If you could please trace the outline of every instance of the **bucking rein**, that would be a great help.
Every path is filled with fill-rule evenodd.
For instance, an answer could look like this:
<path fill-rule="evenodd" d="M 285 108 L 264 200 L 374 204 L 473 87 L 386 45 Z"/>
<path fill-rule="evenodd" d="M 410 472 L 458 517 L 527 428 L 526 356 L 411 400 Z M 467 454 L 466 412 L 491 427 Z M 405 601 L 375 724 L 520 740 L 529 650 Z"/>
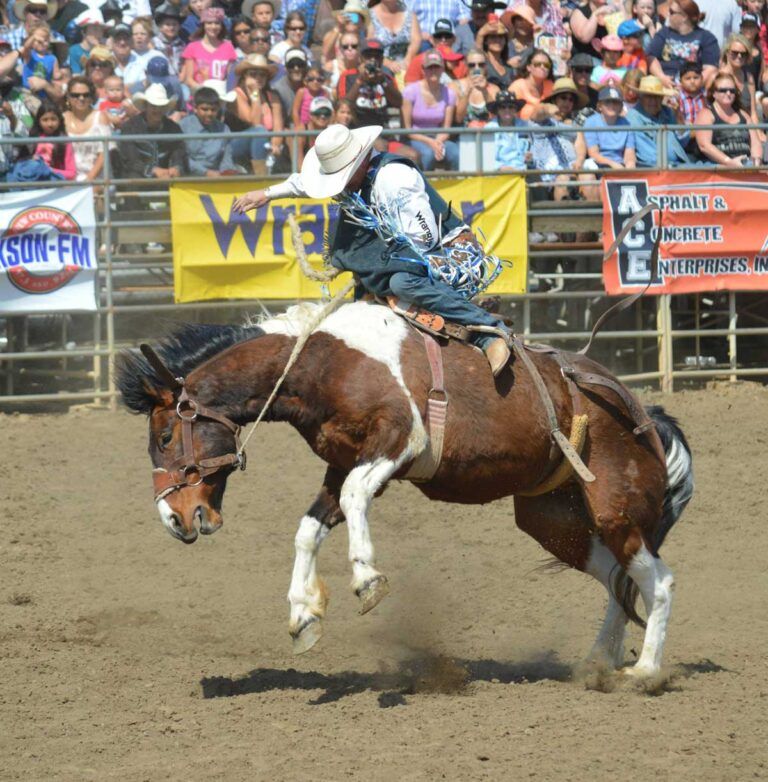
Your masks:
<path fill-rule="evenodd" d="M 572 399 L 576 399 L 576 385 L 602 385 L 611 389 L 621 398 L 636 424 L 633 432 L 637 437 L 655 425 L 644 410 L 623 386 L 609 378 L 576 370 L 568 364 L 561 351 L 546 345 L 524 345 L 518 337 L 488 326 L 462 326 L 444 321 L 441 317 L 412 306 L 403 309 L 397 300 L 390 298 L 386 303 L 422 334 L 431 371 L 432 385 L 428 394 L 425 427 L 428 437 L 428 445 L 414 461 L 404 478 L 418 482 L 428 481 L 435 475 L 441 463 L 449 396 L 444 386 L 442 356 L 439 345 L 433 335 L 465 342 L 472 332 L 493 333 L 506 339 L 529 372 L 545 409 L 552 440 L 558 446 L 564 457 L 555 468 L 537 487 L 519 494 L 523 496 L 536 496 L 551 492 L 571 477 L 574 471 L 584 482 L 594 482 L 595 476 L 579 457 L 586 438 L 588 415 L 573 413 L 570 437 L 566 437 L 561 430 L 549 392 L 537 368 L 529 356 L 529 351 L 551 355 L 558 363 Z M 246 445 L 262 420 L 307 341 L 318 326 L 339 307 L 357 281 L 353 278 L 319 309 L 297 340 L 282 373 L 235 455 L 238 462 L 244 467 Z M 576 353 L 586 355 L 599 331 L 610 318 L 631 306 L 647 291 L 656 275 L 661 231 L 659 230 L 652 250 L 649 281 L 643 289 L 620 300 L 603 313 L 595 323 L 587 343 Z M 293 244 L 301 270 L 309 280 L 327 284 L 343 272 L 337 269 L 315 270 L 308 261 L 300 229 L 294 215 L 288 216 Z M 632 228 L 657 206 L 650 203 L 628 220 L 603 258 L 604 262 L 610 258 Z"/>

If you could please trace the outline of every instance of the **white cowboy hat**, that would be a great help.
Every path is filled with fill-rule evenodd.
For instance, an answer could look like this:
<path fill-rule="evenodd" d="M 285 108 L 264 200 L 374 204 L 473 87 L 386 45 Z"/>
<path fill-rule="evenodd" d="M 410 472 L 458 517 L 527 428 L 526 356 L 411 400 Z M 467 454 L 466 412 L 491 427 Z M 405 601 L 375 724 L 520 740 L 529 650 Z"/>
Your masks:
<path fill-rule="evenodd" d="M 84 27 L 88 25 L 99 25 L 103 27 L 107 27 L 102 13 L 100 9 L 92 9 L 88 8 L 79 14 L 74 20 L 75 24 L 79 27 Z"/>
<path fill-rule="evenodd" d="M 322 131 L 317 137 L 315 144 L 305 157 L 301 171 L 301 180 L 307 195 L 313 198 L 323 198 L 336 196 L 343 190 L 383 130 L 382 126 L 367 126 L 352 130 L 340 124 L 334 124 Z"/>
<path fill-rule="evenodd" d="M 210 88 L 215 91 L 222 102 L 230 103 L 236 100 L 236 91 L 234 90 L 226 91 L 226 82 L 222 80 L 209 79 L 196 86 L 195 92 L 204 87 Z"/>
<path fill-rule="evenodd" d="M 49 20 L 55 16 L 58 9 L 58 5 L 57 0 L 16 0 L 13 7 L 14 15 L 23 22 L 24 18 L 24 9 L 29 6 L 37 7 L 46 6 L 47 8 L 47 16 Z"/>
<path fill-rule="evenodd" d="M 245 0 L 242 5 L 241 14 L 245 16 L 249 19 L 251 19 L 255 5 L 261 3 L 269 3 L 273 8 L 275 19 L 280 15 L 281 5 L 281 0 Z"/>
<path fill-rule="evenodd" d="M 136 108 L 142 111 L 149 105 L 162 108 L 169 110 L 173 108 L 177 101 L 175 96 L 169 97 L 164 86 L 159 83 L 153 83 L 147 88 L 145 92 L 138 92 L 133 96 L 132 101 Z"/>

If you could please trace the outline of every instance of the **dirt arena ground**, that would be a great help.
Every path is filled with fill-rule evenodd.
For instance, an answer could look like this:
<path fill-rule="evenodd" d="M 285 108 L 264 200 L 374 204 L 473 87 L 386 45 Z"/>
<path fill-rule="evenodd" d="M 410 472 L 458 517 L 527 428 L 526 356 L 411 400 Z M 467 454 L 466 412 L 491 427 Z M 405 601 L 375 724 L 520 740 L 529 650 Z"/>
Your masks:
<path fill-rule="evenodd" d="M 77 409 L 65 415 L 0 415 L 2 537 L 0 541 L 0 774 L 2 780 L 510 780 L 744 780 L 768 778 L 768 623 L 766 619 L 768 540 L 765 467 L 768 438 L 768 389 L 748 383 L 668 396 L 645 395 L 679 417 L 694 450 L 698 493 L 665 545 L 665 558 L 679 581 L 667 648 L 667 677 L 648 692 L 621 679 L 580 673 L 576 665 L 592 644 L 606 602 L 602 588 L 581 573 L 543 573 L 544 551 L 515 528 L 510 500 L 479 508 L 431 504 L 409 485 L 393 485 L 374 506 L 372 527 L 379 563 L 391 580 L 392 593 L 374 612 L 362 617 L 350 592 L 344 527 L 327 540 L 319 560 L 332 597 L 323 642 L 306 656 L 293 657 L 287 630 L 287 592 L 296 523 L 312 500 L 324 468 L 292 430 L 279 424 L 263 428 L 249 450 L 249 471 L 232 477 L 225 502 L 225 527 L 215 536 L 185 547 L 163 531 L 152 502 L 145 420 L 123 413 Z M 640 634 L 634 629 L 627 649 L 639 649 Z"/>

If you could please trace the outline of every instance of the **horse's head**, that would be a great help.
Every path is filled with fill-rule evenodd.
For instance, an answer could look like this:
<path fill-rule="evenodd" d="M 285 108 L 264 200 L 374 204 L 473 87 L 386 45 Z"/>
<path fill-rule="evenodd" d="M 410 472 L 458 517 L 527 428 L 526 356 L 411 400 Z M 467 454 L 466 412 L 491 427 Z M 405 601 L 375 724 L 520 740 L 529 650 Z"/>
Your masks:
<path fill-rule="evenodd" d="M 142 352 L 154 369 L 154 377 L 142 379 L 144 410 L 149 416 L 149 453 L 152 461 L 155 498 L 163 524 L 173 536 L 186 543 L 194 543 L 199 533 L 212 534 L 223 525 L 221 506 L 228 476 L 236 467 L 245 468 L 245 455 L 240 450 L 239 426 L 222 413 L 198 402 L 182 378 L 176 378 L 149 345 L 141 345 Z M 129 362 L 124 362 L 119 371 L 118 378 L 128 371 Z"/>

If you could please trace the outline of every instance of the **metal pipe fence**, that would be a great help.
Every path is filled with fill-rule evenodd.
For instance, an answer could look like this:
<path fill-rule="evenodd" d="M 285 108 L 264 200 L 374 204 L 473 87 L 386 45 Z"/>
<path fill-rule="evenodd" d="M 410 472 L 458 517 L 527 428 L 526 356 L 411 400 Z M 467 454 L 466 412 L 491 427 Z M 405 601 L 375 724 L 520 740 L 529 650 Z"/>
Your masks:
<path fill-rule="evenodd" d="M 116 405 L 113 363 L 118 351 L 165 332 L 170 321 L 206 319 L 240 321 L 246 313 L 279 311 L 287 302 L 247 300 L 178 304 L 173 302 L 173 271 L 170 251 L 154 256 L 119 245 L 121 231 L 139 228 L 146 239 L 169 236 L 170 218 L 166 213 L 168 181 L 116 177 L 110 152 L 116 143 L 214 138 L 219 134 L 187 134 L 89 138 L 104 145 L 104 169 L 92 183 L 98 192 L 96 225 L 101 246 L 96 313 L 65 313 L 0 317 L 0 410 L 17 409 L 33 403 L 80 402 Z M 671 391 L 677 383 L 720 378 L 734 381 L 741 377 L 768 377 L 765 346 L 768 333 L 768 295 L 729 292 L 672 297 L 667 295 L 644 298 L 598 336 L 594 355 L 627 382 L 656 385 Z M 595 319 L 611 302 L 600 285 L 602 249 L 595 234 L 580 242 L 564 242 L 561 229 L 557 243 L 529 244 L 529 280 L 525 294 L 503 297 L 502 310 L 514 319 L 517 330 L 527 341 L 547 341 L 572 349 L 583 344 Z M 576 171 L 523 168 L 507 173 L 526 176 L 529 224 L 575 220 L 585 222 L 584 234 L 594 234 L 603 209 L 599 202 L 543 202 L 537 197 L 554 183 L 541 181 L 542 175 L 564 174 L 575 175 Z M 460 171 L 428 172 L 429 176 L 465 177 L 499 172 L 485 170 L 483 142 L 497 133 L 580 133 L 583 128 L 563 126 L 537 128 L 450 128 L 451 135 L 472 140 L 475 164 Z M 665 134 L 687 128 L 680 126 L 614 128 L 656 133 L 660 159 L 664 162 Z M 14 189 L 71 187 L 73 182 L 0 183 L 0 195 Z M 129 219 L 122 205 L 127 196 L 146 204 L 140 220 Z M 290 139 L 295 151 L 300 136 L 317 135 L 306 130 L 264 134 Z M 4 138 L 0 144 L 31 144 L 35 140 Z M 385 136 L 397 138 L 408 134 L 401 129 L 386 129 Z M 213 179 L 243 183 L 250 174 Z M 420 134 L 435 135 L 447 129 L 419 130 Z M 707 166 L 708 171 L 734 171 L 724 166 Z M 184 177 L 184 181 L 213 181 L 203 177 Z M 59 140 L 77 143 L 76 139 L 64 137 Z M 644 168 L 625 172 L 661 170 Z"/>

